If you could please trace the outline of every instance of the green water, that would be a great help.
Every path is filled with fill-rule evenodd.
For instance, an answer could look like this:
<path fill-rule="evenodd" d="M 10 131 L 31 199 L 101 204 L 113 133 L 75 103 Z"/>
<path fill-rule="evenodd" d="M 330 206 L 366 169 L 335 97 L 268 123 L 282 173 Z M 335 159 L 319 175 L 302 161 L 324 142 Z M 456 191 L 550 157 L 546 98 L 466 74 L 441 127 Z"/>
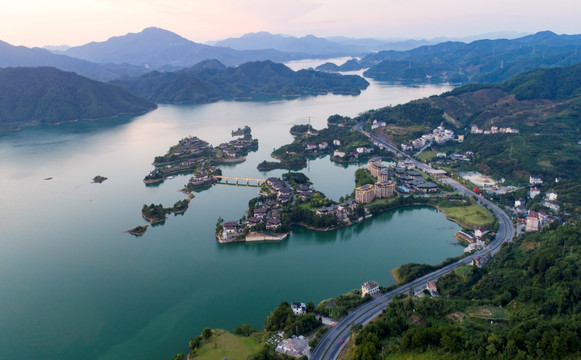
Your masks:
<path fill-rule="evenodd" d="M 144 203 L 161 203 L 168 207 L 185 196 L 178 191 L 190 177 L 181 175 L 156 187 L 145 187 L 141 179 L 152 169 L 150 162 L 186 135 L 195 135 L 215 145 L 230 139 L 230 130 L 249 124 L 260 143 L 260 151 L 250 154 L 245 163 L 222 167 L 224 175 L 260 177 L 281 175 L 282 171 L 258 172 L 255 165 L 267 158 L 272 149 L 293 139 L 287 129 L 309 119 L 316 129 L 325 126 L 326 117 L 335 113 L 353 116 L 362 111 L 447 91 L 449 86 L 408 87 L 374 83 L 358 97 L 332 95 L 271 102 L 222 102 L 204 105 L 180 106 L 163 105 L 157 110 L 138 117 L 30 128 L 17 132 L 0 134 L 0 339 L 0 359 L 40 358 L 45 359 L 167 359 L 187 349 L 187 341 L 206 327 L 231 329 L 244 322 L 261 328 L 267 314 L 282 301 L 318 302 L 360 286 L 365 280 L 375 280 L 386 286 L 392 284 L 391 269 L 409 261 L 436 264 L 445 258 L 459 254 L 463 249 L 449 245 L 459 227 L 432 208 L 409 208 L 385 213 L 350 228 L 320 234 L 297 227 L 284 242 L 218 245 L 212 234 L 219 215 L 228 220 L 239 219 L 258 189 L 223 185 L 198 193 L 184 216 L 171 216 L 165 225 L 150 228 L 144 237 L 134 238 L 123 231 L 145 223 L 138 213 Z M 325 158 L 312 161 L 304 172 L 313 180 L 315 187 L 334 199 L 353 191 L 353 172 L 358 166 L 338 167 Z M 91 184 L 91 179 L 98 174 L 110 178 L 102 184 Z"/>

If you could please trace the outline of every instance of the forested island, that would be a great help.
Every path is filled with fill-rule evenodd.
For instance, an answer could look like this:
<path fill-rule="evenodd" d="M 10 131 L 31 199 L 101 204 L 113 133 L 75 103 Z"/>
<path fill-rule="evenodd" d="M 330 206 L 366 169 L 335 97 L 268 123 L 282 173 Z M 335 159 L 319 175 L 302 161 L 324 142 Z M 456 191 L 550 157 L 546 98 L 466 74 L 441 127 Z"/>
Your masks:
<path fill-rule="evenodd" d="M 362 160 L 379 153 L 379 151 L 368 138 L 353 128 L 330 126 L 327 128 L 319 130 L 314 129 L 308 125 L 295 126 L 296 137 L 291 144 L 284 145 L 273 151 L 271 156 L 280 161 L 263 161 L 258 166 L 258 170 L 283 169 L 299 169 L 307 166 L 307 157 L 316 157 L 320 156 L 331 155 L 331 159 L 338 162 L 350 162 Z"/>
<path fill-rule="evenodd" d="M 315 95 L 331 93 L 357 95 L 370 84 L 360 76 L 332 74 L 310 70 L 293 71 L 285 65 L 267 61 L 248 62 L 235 67 L 227 67 L 216 60 L 207 60 L 189 68 L 175 72 L 152 72 L 139 77 L 119 79 L 111 82 L 125 88 L 134 93 L 156 102 L 169 103 L 204 103 L 216 101 L 220 99 L 231 99 L 238 100 L 251 99 L 262 96 L 296 97 L 303 95 Z"/>
<path fill-rule="evenodd" d="M 9 130 L 31 125 L 53 125 L 65 122 L 87 119 L 98 119 L 115 117 L 122 114 L 135 114 L 144 113 L 158 107 L 153 102 L 141 98 L 118 86 L 91 80 L 71 72 L 66 72 L 50 67 L 41 67 L 33 68 L 20 67 L 0 69 L 0 130 Z"/>

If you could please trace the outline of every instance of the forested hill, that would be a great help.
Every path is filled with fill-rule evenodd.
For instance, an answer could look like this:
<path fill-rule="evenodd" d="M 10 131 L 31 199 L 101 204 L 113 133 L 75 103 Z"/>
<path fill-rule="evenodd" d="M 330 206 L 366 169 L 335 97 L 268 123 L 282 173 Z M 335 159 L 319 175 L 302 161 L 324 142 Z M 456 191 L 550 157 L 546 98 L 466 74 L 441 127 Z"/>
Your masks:
<path fill-rule="evenodd" d="M 499 83 L 505 81 L 518 74 L 538 68 L 573 65 L 581 62 L 581 51 L 577 51 L 581 43 L 581 35 L 558 35 L 549 31 L 546 31 L 516 39 L 479 40 L 467 44 L 460 42 L 448 42 L 425 46 L 406 51 L 383 51 L 368 55 L 359 61 L 350 61 L 338 67 L 326 64 L 320 67 L 321 70 L 336 71 L 345 71 L 368 68 L 364 75 L 378 80 L 416 82 L 486 83 Z"/>
<path fill-rule="evenodd" d="M 552 225 L 541 232 L 515 239 L 513 243 L 506 244 L 490 263 L 481 269 L 474 267 L 461 267 L 438 281 L 439 297 L 433 298 L 426 296 L 421 299 L 402 299 L 393 301 L 381 316 L 357 332 L 352 332 L 357 347 L 350 349 L 350 359 L 406 359 L 410 358 L 427 359 L 579 359 L 581 354 L 581 226 L 573 224 L 557 227 Z"/>
<path fill-rule="evenodd" d="M 222 98 L 226 99 L 251 98 L 259 94 L 283 96 L 299 96 L 305 94 L 323 94 L 331 92 L 336 93 L 357 95 L 370 84 L 360 76 L 352 75 L 347 76 L 319 72 L 312 70 L 306 70 L 294 71 L 282 64 L 266 61 L 248 62 L 235 67 L 227 67 L 216 60 L 208 60 L 187 69 L 176 72 L 152 72 L 139 77 L 115 80 L 112 83 L 122 86 L 136 94 L 157 102 L 174 103 L 182 103 L 187 102 L 194 103 L 211 102 Z"/>
<path fill-rule="evenodd" d="M 147 100 L 137 97 L 121 87 L 88 79 L 71 72 L 64 72 L 55 68 L 46 67 L 36 68 L 8 68 L 0 69 L 0 128 L 16 128 L 22 125 L 41 124 L 54 124 L 67 121 L 111 117 L 126 113 L 142 113 L 157 108 L 155 104 Z"/>

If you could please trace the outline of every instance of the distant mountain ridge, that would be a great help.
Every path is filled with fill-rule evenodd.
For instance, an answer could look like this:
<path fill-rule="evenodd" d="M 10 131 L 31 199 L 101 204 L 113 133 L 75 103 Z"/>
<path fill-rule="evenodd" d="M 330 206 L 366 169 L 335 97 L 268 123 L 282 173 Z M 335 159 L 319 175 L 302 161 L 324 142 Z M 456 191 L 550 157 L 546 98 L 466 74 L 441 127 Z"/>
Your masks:
<path fill-rule="evenodd" d="M 259 60 L 286 61 L 294 59 L 294 56 L 275 50 L 254 50 L 240 51 L 225 47 L 212 46 L 196 43 L 180 36 L 170 31 L 154 27 L 149 27 L 138 33 L 131 33 L 121 36 L 112 37 L 102 42 L 93 42 L 80 46 L 72 47 L 61 53 L 65 55 L 78 58 L 97 63 L 110 63 L 121 64 L 126 63 L 141 66 L 146 66 L 153 70 L 167 65 L 182 68 L 192 66 L 204 60 L 215 58 L 225 64 L 233 66 L 246 62 Z"/>
<path fill-rule="evenodd" d="M 40 67 L 30 68 L 21 67 L 0 69 L 0 128 L 6 129 L 17 128 L 23 125 L 48 124 L 57 124 L 62 122 L 85 119 L 95 119 L 111 117 L 128 113 L 143 113 L 158 107 L 154 103 L 136 96 L 119 86 L 103 83 L 85 78 L 72 72 L 65 72 L 52 67 Z"/>
<path fill-rule="evenodd" d="M 497 83 L 505 81 L 518 74 L 541 67 L 571 65 L 581 62 L 581 53 L 577 50 L 581 43 L 581 35 L 559 35 L 547 31 L 515 39 L 479 40 L 467 44 L 460 42 L 448 42 L 421 47 L 406 51 L 383 51 L 368 55 L 359 61 L 354 60 L 339 66 L 329 63 L 321 65 L 318 69 L 328 71 L 347 71 L 368 68 L 364 75 L 379 80 L 413 82 L 487 83 L 492 82 Z"/>
<path fill-rule="evenodd" d="M 236 67 L 227 67 L 216 60 L 208 60 L 189 68 L 176 72 L 152 72 L 138 77 L 113 80 L 113 83 L 124 87 L 134 93 L 156 102 L 175 103 L 201 103 L 215 101 L 219 99 L 249 99 L 261 94 L 273 96 L 299 96 L 303 94 L 324 94 L 330 92 L 357 95 L 370 84 L 360 76 L 346 76 L 317 72 L 313 70 L 301 70 L 296 72 L 282 64 L 266 61 L 247 62 Z"/>
<path fill-rule="evenodd" d="M 303 37 L 296 37 L 278 34 L 273 34 L 262 31 L 263 32 L 249 33 L 237 38 L 230 38 L 218 41 L 211 42 L 211 45 L 224 46 L 239 50 L 249 50 L 274 49 L 289 53 L 305 54 L 315 56 L 326 56 L 330 57 L 349 56 L 356 56 L 363 55 L 370 52 L 386 49 L 407 50 L 415 47 L 433 43 L 425 40 L 411 40 L 391 41 L 372 39 L 356 39 L 343 37 L 323 38 L 312 35 L 307 35 Z"/>
<path fill-rule="evenodd" d="M 14 46 L 0 40 L 0 68 L 9 67 L 27 67 L 48 66 L 57 68 L 66 71 L 72 71 L 83 76 L 102 81 L 108 81 L 126 75 L 135 76 L 144 73 L 146 69 L 131 65 L 119 65 L 111 64 L 103 65 L 93 63 L 80 59 L 63 55 L 55 54 L 47 50 L 39 48 L 29 48 L 22 46 Z"/>

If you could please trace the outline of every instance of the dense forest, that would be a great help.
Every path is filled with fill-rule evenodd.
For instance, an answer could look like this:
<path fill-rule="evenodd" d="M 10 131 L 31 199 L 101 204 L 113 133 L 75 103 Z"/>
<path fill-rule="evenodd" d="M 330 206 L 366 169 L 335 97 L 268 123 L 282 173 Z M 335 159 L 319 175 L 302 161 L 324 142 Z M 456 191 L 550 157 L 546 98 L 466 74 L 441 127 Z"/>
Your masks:
<path fill-rule="evenodd" d="M 0 69 L 0 127 L 17 127 L 22 125 L 39 124 L 56 124 L 61 122 L 85 119 L 94 119 L 112 117 L 127 113 L 142 113 L 157 108 L 155 104 L 147 100 L 137 97 L 121 87 L 88 79 L 71 72 L 66 72 L 50 67 L 39 67 L 37 68 L 8 68 Z"/>
<path fill-rule="evenodd" d="M 421 299 L 401 298 L 393 301 L 380 317 L 353 335 L 356 347 L 351 350 L 351 359 L 388 359 L 400 356 L 436 359 L 579 359 L 581 347 L 581 224 L 572 224 L 564 226 L 552 226 L 539 233 L 519 237 L 505 246 L 484 268 L 463 267 L 437 281 L 441 297 L 425 296 Z"/>
<path fill-rule="evenodd" d="M 189 68 L 176 72 L 160 72 L 156 71 L 137 77 L 120 79 L 113 82 L 139 95 L 157 102 L 172 103 L 199 103 L 215 101 L 219 99 L 248 99 L 262 94 L 282 97 L 297 96 L 308 94 L 325 94 L 331 92 L 336 93 L 358 95 L 362 89 L 366 89 L 369 83 L 360 76 L 332 74 L 308 70 L 294 71 L 284 65 L 268 61 L 260 61 L 245 63 L 235 67 L 227 67 L 216 60 L 208 60 Z"/>

